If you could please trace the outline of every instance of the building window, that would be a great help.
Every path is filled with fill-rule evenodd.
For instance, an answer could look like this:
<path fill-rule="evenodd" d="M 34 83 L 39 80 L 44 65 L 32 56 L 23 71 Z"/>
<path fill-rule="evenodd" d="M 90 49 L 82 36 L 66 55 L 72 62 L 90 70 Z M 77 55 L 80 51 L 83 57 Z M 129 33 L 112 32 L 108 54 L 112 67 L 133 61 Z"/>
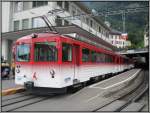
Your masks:
<path fill-rule="evenodd" d="M 99 32 L 101 32 L 101 27 L 99 25 Z"/>
<path fill-rule="evenodd" d="M 76 14 L 75 10 L 72 10 L 72 15 L 75 16 Z"/>
<path fill-rule="evenodd" d="M 106 38 L 110 37 L 109 36 L 109 33 L 107 31 L 106 33 Z"/>
<path fill-rule="evenodd" d="M 69 2 L 67 1 L 63 2 L 65 3 L 65 7 L 64 7 L 66 11 L 69 11 Z"/>
<path fill-rule="evenodd" d="M 48 1 L 33 1 L 32 7 L 35 8 L 33 7 L 38 7 L 48 5 Z"/>
<path fill-rule="evenodd" d="M 86 24 L 89 25 L 89 18 L 86 18 Z"/>
<path fill-rule="evenodd" d="M 57 1 L 57 5 L 61 7 L 63 7 L 62 4 L 63 6 L 63 2 L 61 1 Z"/>
<path fill-rule="evenodd" d="M 119 41 L 115 41 L 115 44 L 119 44 Z"/>
<path fill-rule="evenodd" d="M 64 25 L 69 25 L 69 22 L 66 20 L 64 20 Z"/>
<path fill-rule="evenodd" d="M 101 34 L 103 34 L 103 29 L 101 29 Z"/>
<path fill-rule="evenodd" d="M 27 1 L 23 2 L 23 10 L 27 10 L 31 8 L 30 7 L 31 2 L 25 2 Z"/>
<path fill-rule="evenodd" d="M 93 27 L 93 22 L 94 21 L 90 20 L 90 27 Z"/>
<path fill-rule="evenodd" d="M 46 25 L 45 23 L 41 18 L 37 17 L 36 18 L 32 18 L 32 28 L 43 27 L 47 26 Z"/>
<path fill-rule="evenodd" d="M 19 29 L 19 21 L 14 21 L 14 31 L 20 30 Z"/>
<path fill-rule="evenodd" d="M 72 15 L 75 16 L 76 14 L 76 7 L 72 6 Z"/>
<path fill-rule="evenodd" d="M 56 26 L 62 26 L 62 20 L 60 16 L 57 16 L 55 20 Z"/>
<path fill-rule="evenodd" d="M 62 61 L 65 62 L 72 61 L 72 45 L 65 43 L 63 43 L 62 46 Z"/>
<path fill-rule="evenodd" d="M 77 11 L 77 15 L 81 15 L 81 12 L 78 8 Z M 77 16 L 78 19 L 82 18 L 80 17 L 82 16 Z"/>
<path fill-rule="evenodd" d="M 89 62 L 90 58 L 90 50 L 86 48 L 83 48 L 82 51 L 82 62 Z"/>
<path fill-rule="evenodd" d="M 27 19 L 23 19 L 22 22 L 22 29 L 28 29 L 29 25 L 29 20 Z"/>
<path fill-rule="evenodd" d="M 115 37 L 116 41 L 118 37 L 117 36 L 116 34 Z"/>
<path fill-rule="evenodd" d="M 106 31 L 104 31 L 104 35 L 106 38 Z"/>
<path fill-rule="evenodd" d="M 15 2 L 14 11 L 15 12 L 19 12 L 23 10 L 23 2 Z"/>
<path fill-rule="evenodd" d="M 86 20 L 85 18 L 86 18 L 83 14 L 82 16 L 83 12 L 81 15 L 82 15 L 81 18 L 82 18 L 82 22 L 84 22 L 85 24 Z"/>

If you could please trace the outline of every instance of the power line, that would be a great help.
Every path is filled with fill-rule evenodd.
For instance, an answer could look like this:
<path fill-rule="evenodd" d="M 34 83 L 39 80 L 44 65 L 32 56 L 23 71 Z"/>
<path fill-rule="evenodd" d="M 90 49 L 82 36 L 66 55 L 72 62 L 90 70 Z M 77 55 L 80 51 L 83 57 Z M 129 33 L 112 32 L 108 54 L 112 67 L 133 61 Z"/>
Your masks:
<path fill-rule="evenodd" d="M 106 17 L 105 16 L 113 15 L 122 14 L 123 12 L 126 13 L 143 12 L 148 12 L 148 7 L 150 6 L 147 6 L 143 7 L 139 7 L 133 8 L 123 9 L 119 10 L 109 11 L 100 12 L 100 11 L 95 14 L 91 13 L 85 14 L 86 13 L 82 13 L 70 16 L 61 17 L 58 19 L 65 19 L 74 20 L 75 18 L 78 19 L 83 16 L 88 16 L 93 17 L 102 16 Z"/>
<path fill-rule="evenodd" d="M 121 13 L 122 17 L 123 25 L 123 30 L 121 31 L 125 32 L 125 19 L 126 21 L 125 16 L 127 13 L 133 13 L 144 12 L 148 12 L 149 10 L 148 11 L 149 6 L 144 6 L 142 7 L 128 8 L 125 9 L 113 10 L 110 11 L 110 10 L 99 12 L 101 11 L 97 12 L 94 12 L 94 14 L 92 13 L 86 14 L 84 13 L 71 16 L 61 17 L 58 19 L 71 20 L 75 20 L 79 19 L 84 16 L 85 17 L 96 17 L 101 16 L 105 18 L 105 20 L 106 22 L 106 18 L 109 16 L 114 15 L 120 15 Z"/>

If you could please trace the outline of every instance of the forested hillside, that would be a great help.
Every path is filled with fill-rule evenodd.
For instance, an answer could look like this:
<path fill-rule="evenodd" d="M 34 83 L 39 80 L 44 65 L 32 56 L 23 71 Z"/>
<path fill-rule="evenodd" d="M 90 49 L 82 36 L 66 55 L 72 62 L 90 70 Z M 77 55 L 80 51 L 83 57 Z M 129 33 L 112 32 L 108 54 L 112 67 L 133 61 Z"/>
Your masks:
<path fill-rule="evenodd" d="M 142 7 L 146 8 L 144 10 L 144 12 L 130 12 L 125 14 L 125 30 L 128 34 L 128 37 L 132 44 L 133 45 L 129 48 L 139 48 L 143 47 L 144 31 L 145 28 L 149 21 L 149 11 L 147 6 L 149 6 L 148 2 L 133 2 L 126 1 L 128 2 L 122 2 L 116 1 L 114 2 L 84 2 L 85 5 L 91 9 L 95 9 L 98 12 L 116 11 L 119 11 L 121 9 L 125 9 Z M 100 16 L 100 20 L 101 18 L 104 22 L 105 19 L 110 22 L 111 26 L 111 28 L 115 29 L 122 32 L 123 31 L 123 27 L 122 14 L 114 14 L 116 15 L 111 15 L 106 18 Z"/>

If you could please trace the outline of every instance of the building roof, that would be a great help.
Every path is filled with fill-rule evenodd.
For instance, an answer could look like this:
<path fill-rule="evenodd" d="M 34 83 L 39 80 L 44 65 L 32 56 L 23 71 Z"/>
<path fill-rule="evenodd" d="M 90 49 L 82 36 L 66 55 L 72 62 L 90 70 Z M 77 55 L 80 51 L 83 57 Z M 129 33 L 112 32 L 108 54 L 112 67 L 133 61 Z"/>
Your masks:
<path fill-rule="evenodd" d="M 122 32 L 112 29 L 109 33 L 113 35 L 121 35 L 122 33 Z"/>
<path fill-rule="evenodd" d="M 69 25 L 71 26 L 67 26 L 55 27 L 59 33 L 60 34 L 64 34 L 75 33 L 80 34 L 80 35 L 85 37 L 91 41 L 96 42 L 103 46 L 112 50 L 116 50 L 117 48 L 108 42 L 107 42 L 101 38 L 98 37 L 93 34 L 89 33 L 88 31 L 84 30 L 76 25 Z M 40 28 L 35 28 L 31 29 L 21 30 L 14 32 L 15 31 L 11 32 L 2 33 L 2 38 L 13 40 L 17 39 L 30 34 L 35 33 L 40 33 L 44 32 L 49 31 L 49 28 L 47 27 L 44 27 Z"/>

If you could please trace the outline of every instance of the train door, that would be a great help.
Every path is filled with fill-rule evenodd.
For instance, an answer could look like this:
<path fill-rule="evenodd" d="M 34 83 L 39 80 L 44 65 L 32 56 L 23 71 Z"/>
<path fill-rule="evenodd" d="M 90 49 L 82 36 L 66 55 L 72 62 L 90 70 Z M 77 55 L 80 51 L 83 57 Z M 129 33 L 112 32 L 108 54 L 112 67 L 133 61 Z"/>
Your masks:
<path fill-rule="evenodd" d="M 119 71 L 121 71 L 121 57 L 119 57 Z"/>
<path fill-rule="evenodd" d="M 114 60 L 115 68 L 115 72 L 113 73 L 118 72 L 118 57 L 116 56 L 114 56 Z"/>
<path fill-rule="evenodd" d="M 74 62 L 74 82 L 73 80 L 74 84 L 75 84 L 79 82 L 78 69 L 79 71 L 78 67 L 79 69 L 80 59 L 80 46 L 75 44 L 74 44 L 73 48 L 74 46 L 74 54 L 73 52 L 74 56 L 73 54 L 74 58 L 73 56 Z"/>

